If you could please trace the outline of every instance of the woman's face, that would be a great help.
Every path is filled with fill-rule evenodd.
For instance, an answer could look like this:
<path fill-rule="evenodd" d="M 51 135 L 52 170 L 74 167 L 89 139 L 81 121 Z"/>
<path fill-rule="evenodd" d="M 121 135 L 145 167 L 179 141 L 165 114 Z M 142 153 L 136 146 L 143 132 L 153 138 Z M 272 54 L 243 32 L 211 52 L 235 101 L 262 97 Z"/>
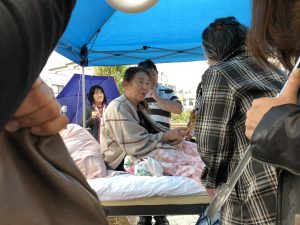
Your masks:
<path fill-rule="evenodd" d="M 93 96 L 94 102 L 95 104 L 99 103 L 98 104 L 103 102 L 104 100 L 104 94 L 100 89 L 96 89 Z"/>
<path fill-rule="evenodd" d="M 128 82 L 129 81 L 125 81 L 124 84 L 124 88 L 126 97 L 128 98 L 130 102 L 134 104 L 136 106 L 137 104 L 145 99 L 145 97 L 149 91 L 151 82 L 149 77 L 145 72 L 139 71 L 141 72 L 138 72 L 134 75 L 132 80 Z"/>

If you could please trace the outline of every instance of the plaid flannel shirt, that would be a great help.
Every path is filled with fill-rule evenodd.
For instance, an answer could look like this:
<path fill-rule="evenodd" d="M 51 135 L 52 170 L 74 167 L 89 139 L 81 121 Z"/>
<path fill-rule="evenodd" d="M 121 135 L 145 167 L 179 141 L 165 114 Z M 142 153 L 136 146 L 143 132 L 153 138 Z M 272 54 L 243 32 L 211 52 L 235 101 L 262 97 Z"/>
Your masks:
<path fill-rule="evenodd" d="M 247 148 L 249 143 L 245 135 L 245 124 L 246 112 L 251 106 L 251 102 L 256 98 L 267 96 L 275 96 L 280 90 L 287 77 L 280 71 L 272 66 L 265 63 L 259 62 L 254 57 L 250 56 L 248 52 L 244 51 L 238 55 L 208 68 L 202 77 L 201 86 L 201 90 L 202 94 L 198 96 L 198 110 L 196 128 L 196 137 L 198 150 L 202 159 L 206 166 L 202 174 L 202 183 L 208 188 L 216 188 L 227 181 L 228 177 L 234 170 L 240 161 Z M 273 224 L 276 217 L 276 193 L 277 179 L 276 172 L 274 168 L 251 160 L 244 173 L 243 173 L 228 200 L 222 208 L 221 213 L 222 224 Z"/>

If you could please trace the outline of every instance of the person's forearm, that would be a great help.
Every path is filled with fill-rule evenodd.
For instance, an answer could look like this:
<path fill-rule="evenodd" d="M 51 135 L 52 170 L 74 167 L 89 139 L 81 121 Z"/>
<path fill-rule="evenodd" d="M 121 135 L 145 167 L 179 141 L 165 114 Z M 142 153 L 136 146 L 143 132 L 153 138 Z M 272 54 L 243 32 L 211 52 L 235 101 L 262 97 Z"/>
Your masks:
<path fill-rule="evenodd" d="M 285 105 L 277 106 L 268 111 L 258 125 L 253 134 L 251 141 L 251 145 L 255 147 L 255 149 L 261 149 L 261 151 L 268 151 L 268 149 L 274 149 L 274 146 L 276 146 L 277 151 L 298 151 L 298 147 L 294 147 L 300 145 L 300 106 L 292 104 L 287 104 Z"/>
<path fill-rule="evenodd" d="M 94 119 L 90 116 L 86 121 L 86 127 L 93 127 L 94 125 Z"/>
<path fill-rule="evenodd" d="M 293 173 L 298 174 L 300 173 L 299 159 L 300 157 L 299 147 L 300 143 L 300 107 L 294 104 L 283 105 L 274 107 L 269 111 L 265 115 L 261 121 L 258 125 L 253 134 L 251 141 L 251 149 L 252 157 L 257 160 L 266 163 L 270 163 L 270 164 L 280 168 L 286 169 Z"/>
<path fill-rule="evenodd" d="M 167 111 L 171 112 L 172 113 L 178 114 L 182 113 L 183 109 L 182 104 L 176 101 L 167 100 L 160 98 L 156 100 L 160 107 Z"/>

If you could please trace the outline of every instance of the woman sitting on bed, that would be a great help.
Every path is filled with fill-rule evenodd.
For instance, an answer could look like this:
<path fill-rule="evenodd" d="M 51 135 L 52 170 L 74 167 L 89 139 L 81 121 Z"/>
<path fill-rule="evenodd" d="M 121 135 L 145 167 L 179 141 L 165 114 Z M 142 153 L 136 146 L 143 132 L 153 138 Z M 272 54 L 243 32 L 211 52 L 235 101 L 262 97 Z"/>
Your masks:
<path fill-rule="evenodd" d="M 101 127 L 100 138 L 101 151 L 104 157 L 106 164 L 111 168 L 117 170 L 124 170 L 124 160 L 126 156 L 125 165 L 126 170 L 136 175 L 163 175 L 156 172 L 160 170 L 157 167 L 162 167 L 162 174 L 187 176 L 199 180 L 202 168 L 202 163 L 199 155 L 194 146 L 189 146 L 194 143 L 181 142 L 185 135 L 185 128 L 179 128 L 167 131 L 148 116 L 144 100 L 150 88 L 150 77 L 147 71 L 141 68 L 135 67 L 131 67 L 126 70 L 123 81 L 124 90 L 125 94 L 114 100 L 109 104 L 104 113 Z M 131 165 L 128 164 L 136 165 L 144 162 L 148 162 L 148 166 L 155 171 L 149 174 L 144 174 L 137 171 L 133 172 Z M 184 165 L 184 168 L 178 168 L 179 164 Z M 181 143 L 175 145 L 174 142 Z"/>

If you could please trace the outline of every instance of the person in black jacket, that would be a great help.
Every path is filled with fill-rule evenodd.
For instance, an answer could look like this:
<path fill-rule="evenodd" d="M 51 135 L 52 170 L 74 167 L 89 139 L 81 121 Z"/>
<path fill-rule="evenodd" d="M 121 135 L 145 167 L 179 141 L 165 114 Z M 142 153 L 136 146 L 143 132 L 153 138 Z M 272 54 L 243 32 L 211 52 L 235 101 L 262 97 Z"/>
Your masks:
<path fill-rule="evenodd" d="M 300 33 L 300 1 L 298 0 L 287 1 L 273 0 L 261 1 L 257 0 L 253 0 L 253 12 L 252 23 L 248 38 L 248 45 L 255 56 L 265 61 L 267 61 L 269 57 L 274 57 L 278 59 L 287 70 L 291 70 L 295 62 L 300 55 L 300 41 L 299 37 Z M 246 135 L 250 140 L 256 127 L 264 116 L 269 117 L 265 115 L 270 109 L 275 112 L 284 108 L 286 113 L 299 110 L 299 106 L 296 105 L 298 92 L 300 85 L 300 72 L 298 68 L 290 77 L 284 92 L 279 97 L 273 98 L 263 98 L 257 99 L 253 102 L 252 107 L 247 113 L 246 130 Z M 293 122 L 293 127 L 297 126 L 297 120 Z M 300 115 L 298 113 L 294 113 L 295 118 Z M 286 115 L 282 115 L 277 118 L 277 120 Z M 285 104 L 292 104 L 288 106 Z M 282 120 L 283 123 L 287 121 Z"/>
<path fill-rule="evenodd" d="M 0 97 L 0 128 L 9 131 L 14 131 L 24 127 L 31 127 L 32 134 L 41 135 L 47 135 L 56 133 L 64 127 L 67 123 L 67 118 L 60 114 L 60 106 L 56 101 L 54 95 L 51 90 L 38 76 L 46 63 L 49 56 L 52 53 L 59 38 L 65 30 L 67 24 L 73 8 L 75 4 L 75 0 L 28 0 L 24 1 L 13 0 L 0 3 L 0 31 L 1 35 L 0 40 L 0 58 L 1 62 L 0 75 L 0 88 L 1 92 Z"/>
<path fill-rule="evenodd" d="M 90 104 L 86 106 L 86 127 L 89 128 L 91 133 L 98 142 L 100 143 L 100 129 L 102 116 L 105 110 L 107 103 L 107 101 L 105 93 L 103 87 L 102 87 L 98 85 L 95 85 L 91 87 L 87 96 L 90 103 Z"/>
<path fill-rule="evenodd" d="M 300 205 L 298 200 L 300 195 L 300 163 L 299 165 L 300 155 L 299 149 L 300 141 L 300 107 L 297 102 L 300 86 L 300 68 L 293 70 L 290 76 L 287 84 L 283 91 L 278 97 L 270 98 L 260 98 L 253 101 L 252 106 L 247 112 L 246 125 L 246 135 L 251 141 L 251 147 L 252 157 L 260 161 L 274 165 L 281 169 L 279 175 L 279 184 L 277 194 L 278 198 L 277 207 L 277 224 L 300 224 L 295 215 L 300 213 Z M 248 39 L 248 44 L 254 54 L 259 58 L 265 61 L 272 57 L 277 58 L 286 69 L 291 71 L 294 64 L 300 56 L 300 0 L 294 0 L 285 1 L 277 0 L 253 0 L 253 12 L 252 23 Z"/>

